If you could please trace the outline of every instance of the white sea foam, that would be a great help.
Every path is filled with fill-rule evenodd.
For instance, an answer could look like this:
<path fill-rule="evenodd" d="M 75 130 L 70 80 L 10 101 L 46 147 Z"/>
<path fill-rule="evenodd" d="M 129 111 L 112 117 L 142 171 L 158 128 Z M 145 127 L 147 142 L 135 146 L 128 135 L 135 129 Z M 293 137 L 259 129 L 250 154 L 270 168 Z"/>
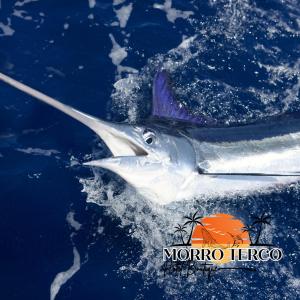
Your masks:
<path fill-rule="evenodd" d="M 80 166 L 80 162 L 79 161 L 76 157 L 72 156 L 70 158 L 70 167 L 79 166 Z"/>
<path fill-rule="evenodd" d="M 299 290 L 300 288 L 300 278 L 291 278 L 289 281 L 289 285 L 291 288 Z"/>
<path fill-rule="evenodd" d="M 3 36 L 11 36 L 13 35 L 15 31 L 11 26 L 11 19 L 9 18 L 8 17 L 7 22 L 5 25 L 3 22 L 0 22 L 0 28 L 2 31 L 2 33 L 0 33 L 0 37 Z"/>
<path fill-rule="evenodd" d="M 89 8 L 91 8 L 91 9 L 95 7 L 96 5 L 96 0 L 88 0 Z"/>
<path fill-rule="evenodd" d="M 65 74 L 61 71 L 58 69 L 51 66 L 47 66 L 46 69 L 47 71 L 60 77 L 65 77 Z"/>
<path fill-rule="evenodd" d="M 117 78 L 121 78 L 120 77 L 123 72 L 132 73 L 137 73 L 138 71 L 132 67 L 124 66 L 121 65 L 122 61 L 126 58 L 128 54 L 126 50 L 126 47 L 121 47 L 116 41 L 113 35 L 111 34 L 109 34 L 109 36 L 112 42 L 112 46 L 113 46 L 109 55 L 110 59 L 111 57 L 112 62 L 117 68 L 117 74 L 118 74 Z"/>
<path fill-rule="evenodd" d="M 14 10 L 12 15 L 23 19 L 28 21 L 32 21 L 30 20 L 34 19 L 30 16 L 29 16 L 27 12 L 23 10 L 15 10 L 17 9 Z"/>
<path fill-rule="evenodd" d="M 98 234 L 100 235 L 103 234 L 105 228 L 103 228 L 105 227 L 101 225 L 102 223 L 102 219 L 101 218 L 98 220 L 97 233 Z"/>
<path fill-rule="evenodd" d="M 73 264 L 69 269 L 63 272 L 58 273 L 55 277 L 51 285 L 50 290 L 50 300 L 54 300 L 56 297 L 62 285 L 64 285 L 74 274 L 80 270 L 80 257 L 79 253 L 75 247 L 73 247 L 73 256 L 74 254 Z"/>
<path fill-rule="evenodd" d="M 131 14 L 133 8 L 133 4 L 131 3 L 127 4 L 129 5 L 125 5 L 120 8 L 121 9 L 116 9 L 114 10 L 119 21 L 119 24 L 121 28 L 125 28 L 127 24 L 129 18 Z"/>
<path fill-rule="evenodd" d="M 30 3 L 40 1 L 38 0 L 26 0 L 22 1 L 16 1 L 12 9 L 11 16 L 16 17 L 22 19 L 26 21 L 30 21 L 39 22 L 39 24 L 35 27 L 39 29 L 40 25 L 44 22 L 44 13 L 40 12 L 38 15 L 39 17 L 35 19 L 30 15 L 28 11 L 25 10 L 25 6 Z M 11 18 L 7 18 L 7 22 L 0 22 L 0 28 L 2 31 L 2 33 L 0 33 L 0 37 L 3 36 L 12 36 L 15 32 L 14 28 L 13 27 Z"/>
<path fill-rule="evenodd" d="M 112 46 L 113 46 L 109 55 L 109 56 L 111 59 L 113 64 L 117 66 L 119 66 L 123 60 L 127 57 L 127 52 L 125 47 L 121 47 L 116 41 L 113 35 L 111 34 L 109 34 L 110 40 L 111 38 Z"/>
<path fill-rule="evenodd" d="M 41 177 L 42 173 L 34 173 L 32 174 L 28 174 L 28 178 L 31 179 L 39 179 Z"/>
<path fill-rule="evenodd" d="M 155 3 L 153 6 L 155 8 L 162 10 L 166 12 L 166 16 L 168 20 L 169 21 L 173 23 L 179 18 L 186 19 L 193 15 L 195 13 L 192 11 L 184 11 L 178 10 L 172 7 L 172 0 L 165 0 L 164 4 L 163 5 Z"/>
<path fill-rule="evenodd" d="M 125 72 L 128 73 L 138 73 L 138 70 L 134 68 L 127 66 L 121 66 L 121 64 L 118 68 L 118 71 L 121 73 Z"/>
<path fill-rule="evenodd" d="M 48 149 L 34 148 L 28 147 L 30 148 L 17 148 L 16 150 L 20 152 L 22 152 L 28 154 L 36 155 L 47 156 L 55 155 L 60 153 L 59 151 L 52 149 Z"/>
<path fill-rule="evenodd" d="M 19 6 L 20 7 L 26 5 L 26 4 L 39 1 L 40 0 L 26 0 L 22 1 L 17 1 L 15 4 L 15 6 Z"/>
<path fill-rule="evenodd" d="M 83 224 L 79 223 L 76 219 L 75 221 L 75 212 L 71 211 L 67 214 L 66 219 L 70 226 L 76 230 L 76 231 L 80 230 L 80 229 L 82 225 Z"/>
<path fill-rule="evenodd" d="M 113 4 L 114 6 L 119 5 L 125 2 L 125 0 L 113 0 Z"/>
<path fill-rule="evenodd" d="M 182 41 L 177 48 L 185 49 L 189 49 L 189 48 L 194 40 L 197 38 L 197 35 L 195 35 L 191 37 L 184 37 L 183 36 Z"/>

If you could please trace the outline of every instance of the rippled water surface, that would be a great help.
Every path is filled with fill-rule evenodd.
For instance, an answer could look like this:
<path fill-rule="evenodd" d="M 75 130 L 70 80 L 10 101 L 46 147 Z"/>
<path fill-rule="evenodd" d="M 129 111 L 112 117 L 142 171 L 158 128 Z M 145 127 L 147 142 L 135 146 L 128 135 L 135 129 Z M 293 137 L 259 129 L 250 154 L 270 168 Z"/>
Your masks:
<path fill-rule="evenodd" d="M 299 292 L 299 184 L 295 184 L 266 193 L 243 197 L 208 197 L 160 207 L 140 197 L 118 177 L 108 172 L 83 168 L 80 163 L 95 158 L 109 156 L 109 151 L 93 133 L 68 117 L 1 83 L 0 90 L 0 184 L 1 189 L 0 228 L 0 275 L 1 299 L 55 299 L 252 299 L 296 299 Z M 150 115 L 152 79 L 157 69 L 164 68 L 171 74 L 175 92 L 181 103 L 224 124 L 247 123 L 284 113 L 299 112 L 300 66 L 300 2 L 291 0 L 281 1 L 212 1 L 174 1 L 86 0 L 74 1 L 32 0 L 6 1 L 2 0 L 0 14 L 0 71 L 17 79 L 85 112 L 106 119 L 134 123 Z M 282 248 L 285 255 L 279 263 L 260 263 L 255 272 L 232 271 L 215 273 L 210 280 L 200 273 L 188 278 L 162 274 L 162 247 L 172 244 L 174 228 L 183 218 L 197 211 L 204 216 L 219 212 L 231 214 L 249 224 L 252 215 L 265 213 L 272 215 L 271 224 L 263 232 L 263 240 Z"/>

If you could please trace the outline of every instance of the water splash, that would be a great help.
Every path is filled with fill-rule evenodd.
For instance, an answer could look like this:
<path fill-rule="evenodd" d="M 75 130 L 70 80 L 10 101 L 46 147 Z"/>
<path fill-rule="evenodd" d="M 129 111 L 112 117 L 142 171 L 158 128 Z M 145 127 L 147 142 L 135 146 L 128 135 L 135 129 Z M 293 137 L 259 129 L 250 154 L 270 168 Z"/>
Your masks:
<path fill-rule="evenodd" d="M 54 300 L 56 297 L 62 285 L 64 285 L 74 274 L 80 270 L 80 257 L 79 253 L 75 247 L 73 247 L 73 252 L 74 258 L 72 266 L 67 270 L 63 272 L 58 273 L 55 277 L 51 285 L 50 290 L 50 300 Z"/>
<path fill-rule="evenodd" d="M 299 283 L 292 263 L 297 260 L 296 250 L 299 245 L 295 215 L 290 215 L 290 210 L 297 205 L 299 194 L 299 184 L 293 184 L 285 189 L 278 189 L 264 195 L 255 195 L 244 197 L 229 197 L 225 195 L 217 198 L 194 199 L 193 201 L 173 203 L 167 206 L 161 207 L 143 199 L 116 177 L 105 181 L 102 175 L 95 170 L 92 178 L 80 178 L 87 201 L 106 207 L 105 211 L 111 218 L 119 220 L 121 227 L 130 227 L 130 235 L 141 244 L 140 253 L 132 253 L 132 261 L 121 262 L 119 272 L 125 277 L 138 272 L 144 277 L 146 287 L 150 284 L 155 283 L 164 288 L 167 298 L 184 299 L 188 297 L 234 297 L 239 294 L 249 298 L 255 290 L 260 293 L 259 299 L 271 296 L 277 299 L 280 292 L 275 288 L 279 283 L 284 294 L 292 300 L 297 296 L 291 288 Z M 165 68 L 171 73 L 176 94 L 183 105 L 193 107 L 194 111 L 216 118 L 225 124 L 236 123 L 245 123 L 287 111 L 293 111 L 299 104 L 299 61 L 294 58 L 300 49 L 286 49 L 284 43 L 278 43 L 278 36 L 288 41 L 299 38 L 299 10 L 293 1 L 287 1 L 285 12 L 288 18 L 275 8 L 267 9 L 254 1 L 210 1 L 208 5 L 213 9 L 212 14 L 202 19 L 190 18 L 185 21 L 194 27 L 188 30 L 180 44 L 165 54 L 158 54 L 148 60 L 138 74 L 130 74 L 115 81 L 111 105 L 114 118 L 126 120 L 133 123 L 146 116 L 151 97 L 151 82 L 156 69 Z M 162 263 L 162 247 L 172 244 L 174 238 L 173 231 L 175 226 L 182 221 L 183 217 L 198 210 L 204 216 L 219 212 L 232 214 L 249 222 L 249 215 L 255 212 L 266 211 L 273 215 L 273 224 L 264 233 L 262 238 L 284 248 L 286 243 L 291 244 L 291 250 L 287 253 L 289 262 L 274 264 L 260 264 L 255 273 L 247 274 L 240 272 L 217 273 L 211 282 L 199 274 L 184 278 L 169 274 L 165 276 L 161 271 Z M 292 236 L 286 236 L 286 224 L 290 224 L 288 229 Z M 261 287 L 261 282 L 265 283 L 263 291 Z M 286 204 L 286 194 L 290 203 Z M 220 284 L 227 289 L 219 289 Z M 283 212 L 279 207 L 286 207 Z"/>

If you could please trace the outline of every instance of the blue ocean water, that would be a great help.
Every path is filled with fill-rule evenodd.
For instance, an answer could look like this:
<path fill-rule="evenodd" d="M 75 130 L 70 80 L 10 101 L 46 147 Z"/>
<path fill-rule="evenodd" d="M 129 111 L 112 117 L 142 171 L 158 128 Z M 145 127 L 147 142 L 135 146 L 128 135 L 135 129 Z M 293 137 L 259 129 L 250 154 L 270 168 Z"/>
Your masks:
<path fill-rule="evenodd" d="M 60 288 L 54 299 L 217 299 L 221 298 L 297 299 L 299 287 L 299 183 L 262 195 L 229 198 L 205 199 L 164 208 L 152 207 L 110 173 L 82 168 L 81 163 L 95 157 L 109 156 L 108 150 L 90 130 L 59 112 L 1 83 L 0 88 L 0 277 L 1 299 L 50 299 L 50 287 L 58 273 L 66 271 L 73 265 L 74 251 L 80 256 L 80 268 Z M 156 70 L 161 67 L 167 69 L 171 75 L 178 98 L 196 113 L 203 113 L 226 124 L 251 122 L 270 116 L 299 110 L 300 68 L 300 3 L 292 0 L 280 1 L 221 0 L 217 1 L 134 1 L 126 0 L 104 1 L 2 0 L 0 12 L 0 71 L 76 108 L 100 118 L 133 122 L 143 119 L 148 115 L 151 102 L 151 81 Z M 272 226 L 265 231 L 263 238 L 283 249 L 285 256 L 279 263 L 262 264 L 255 273 L 234 272 L 218 273 L 210 280 L 200 274 L 189 279 L 160 275 L 161 247 L 169 244 L 174 219 L 194 212 L 199 209 L 203 215 L 219 212 L 230 213 L 249 223 L 251 215 L 266 212 L 272 216 Z"/>

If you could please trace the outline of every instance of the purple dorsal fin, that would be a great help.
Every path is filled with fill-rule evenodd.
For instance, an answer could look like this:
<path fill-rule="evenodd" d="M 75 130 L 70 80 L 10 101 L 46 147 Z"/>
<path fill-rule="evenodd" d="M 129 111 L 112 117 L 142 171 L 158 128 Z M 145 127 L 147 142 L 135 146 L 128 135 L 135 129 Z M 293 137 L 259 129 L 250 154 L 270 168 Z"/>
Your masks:
<path fill-rule="evenodd" d="M 168 73 L 164 70 L 157 72 L 154 78 L 153 87 L 153 96 L 152 111 L 152 115 L 156 117 L 162 118 L 175 119 L 173 120 L 188 122 L 198 124 L 206 124 L 207 120 L 203 117 L 194 116 L 181 104 L 177 102 L 174 96 L 170 83 Z"/>

